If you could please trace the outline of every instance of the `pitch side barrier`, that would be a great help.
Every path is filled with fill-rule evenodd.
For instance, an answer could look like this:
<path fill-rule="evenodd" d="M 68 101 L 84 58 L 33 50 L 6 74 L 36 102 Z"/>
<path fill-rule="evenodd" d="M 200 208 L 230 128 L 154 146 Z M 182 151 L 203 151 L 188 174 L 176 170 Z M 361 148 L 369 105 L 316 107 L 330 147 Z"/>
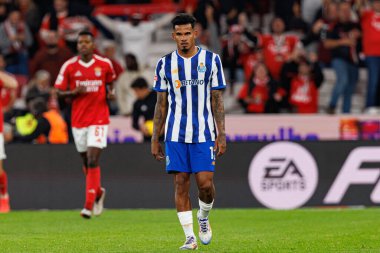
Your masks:
<path fill-rule="evenodd" d="M 229 143 L 227 153 L 217 161 L 215 180 L 217 192 L 216 207 L 234 208 L 241 207 L 264 207 L 276 209 L 290 209 L 302 207 L 331 206 L 374 206 L 380 204 L 380 147 L 376 141 L 320 141 L 318 142 L 273 142 Z M 81 161 L 73 145 L 7 145 L 6 149 L 8 157 L 4 164 L 8 172 L 12 209 L 81 209 L 84 199 L 84 177 L 81 167 Z M 174 204 L 173 176 L 165 174 L 164 163 L 157 162 L 150 156 L 150 144 L 112 144 L 102 154 L 101 162 L 103 184 L 107 190 L 106 208 L 173 208 Z M 197 192 L 193 181 L 192 192 Z M 196 205 L 195 193 L 192 201 Z"/>

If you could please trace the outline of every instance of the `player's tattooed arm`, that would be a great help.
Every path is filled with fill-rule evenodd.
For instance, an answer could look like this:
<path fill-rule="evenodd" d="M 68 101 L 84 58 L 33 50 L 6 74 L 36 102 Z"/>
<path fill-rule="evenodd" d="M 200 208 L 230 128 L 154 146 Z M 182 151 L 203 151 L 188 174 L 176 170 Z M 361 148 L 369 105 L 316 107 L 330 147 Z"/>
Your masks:
<path fill-rule="evenodd" d="M 166 120 L 167 114 L 168 105 L 167 96 L 168 96 L 167 92 L 157 92 L 157 99 L 153 121 L 153 132 L 151 142 L 152 142 L 151 149 L 152 155 L 153 155 L 155 159 L 160 161 L 164 159 L 164 155 L 163 150 L 159 142 L 159 140 L 160 136 L 163 131 L 164 124 Z"/>
<path fill-rule="evenodd" d="M 217 156 L 220 156 L 224 154 L 226 150 L 226 144 L 225 123 L 225 115 L 224 106 L 223 95 L 222 90 L 213 90 L 211 91 L 212 99 L 212 109 L 218 132 L 217 138 L 215 142 L 215 151 L 218 150 Z"/>

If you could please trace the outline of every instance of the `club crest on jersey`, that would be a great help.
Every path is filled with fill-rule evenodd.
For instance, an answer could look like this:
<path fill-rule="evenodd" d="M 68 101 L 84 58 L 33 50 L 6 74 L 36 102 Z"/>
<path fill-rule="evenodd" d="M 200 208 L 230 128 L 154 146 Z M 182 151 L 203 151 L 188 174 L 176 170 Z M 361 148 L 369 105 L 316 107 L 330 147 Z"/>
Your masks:
<path fill-rule="evenodd" d="M 95 74 L 96 77 L 100 77 L 102 73 L 102 69 L 100 67 L 96 67 L 94 68 Z"/>
<path fill-rule="evenodd" d="M 198 72 L 202 73 L 206 72 L 207 69 L 203 62 L 201 62 L 198 66 L 197 68 Z"/>

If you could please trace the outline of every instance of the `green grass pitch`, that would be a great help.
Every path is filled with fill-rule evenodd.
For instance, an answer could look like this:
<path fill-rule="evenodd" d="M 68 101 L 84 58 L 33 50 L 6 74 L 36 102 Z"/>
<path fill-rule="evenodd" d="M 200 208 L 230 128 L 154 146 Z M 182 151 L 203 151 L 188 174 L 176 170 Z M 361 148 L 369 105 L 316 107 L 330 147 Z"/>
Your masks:
<path fill-rule="evenodd" d="M 80 217 L 78 211 L 14 211 L 8 214 L 0 214 L 0 252 L 8 253 L 77 252 L 83 253 L 96 252 L 179 252 L 178 247 L 184 242 L 184 236 L 178 221 L 175 210 L 106 210 L 101 217 L 85 220 Z M 320 253 L 329 252 L 380 252 L 380 209 L 374 208 L 366 209 L 304 209 L 289 211 L 277 211 L 261 209 L 216 209 L 212 211 L 210 217 L 214 238 L 209 246 L 199 245 L 199 252 L 316 252 Z M 196 234 L 197 232 L 196 222 L 194 218 Z"/>

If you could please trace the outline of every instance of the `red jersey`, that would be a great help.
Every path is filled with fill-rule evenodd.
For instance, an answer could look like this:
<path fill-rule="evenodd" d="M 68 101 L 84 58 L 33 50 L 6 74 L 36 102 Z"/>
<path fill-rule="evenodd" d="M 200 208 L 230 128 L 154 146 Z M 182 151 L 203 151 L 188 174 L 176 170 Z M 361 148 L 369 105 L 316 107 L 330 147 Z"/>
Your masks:
<path fill-rule="evenodd" d="M 263 48 L 264 58 L 265 63 L 269 70 L 272 76 L 276 80 L 280 80 L 280 75 L 281 69 L 285 61 L 288 59 L 299 42 L 299 40 L 296 36 L 288 35 L 275 36 L 273 35 L 261 35 L 259 38 L 259 44 Z"/>
<path fill-rule="evenodd" d="M 86 63 L 81 60 L 79 56 L 74 57 L 65 62 L 62 67 L 55 83 L 55 88 L 63 91 L 70 90 L 74 90 L 77 86 L 82 86 L 86 87 L 86 92 L 74 98 L 72 106 L 72 127 L 79 128 L 87 127 L 91 125 L 105 125 L 109 124 L 109 111 L 106 99 L 106 83 L 112 82 L 115 78 L 115 74 L 110 60 L 94 54 L 92 59 Z"/>
<path fill-rule="evenodd" d="M 363 50 L 365 55 L 368 56 L 380 56 L 380 46 L 379 48 L 380 42 L 380 13 L 377 13 L 372 10 L 369 10 L 364 12 L 361 19 L 361 23 L 363 35 Z"/>
<path fill-rule="evenodd" d="M 0 133 L 3 133 L 3 117 L 2 106 L 3 102 L 2 104 L 2 99 L 0 99 Z M 3 83 L 0 79 L 0 92 L 2 92 L 3 88 Z"/>
<path fill-rule="evenodd" d="M 301 77 L 297 76 L 291 81 L 291 87 L 289 99 L 291 104 L 296 108 L 298 113 L 316 113 L 318 105 L 318 91 L 315 84 L 313 80 L 306 78 Z"/>

